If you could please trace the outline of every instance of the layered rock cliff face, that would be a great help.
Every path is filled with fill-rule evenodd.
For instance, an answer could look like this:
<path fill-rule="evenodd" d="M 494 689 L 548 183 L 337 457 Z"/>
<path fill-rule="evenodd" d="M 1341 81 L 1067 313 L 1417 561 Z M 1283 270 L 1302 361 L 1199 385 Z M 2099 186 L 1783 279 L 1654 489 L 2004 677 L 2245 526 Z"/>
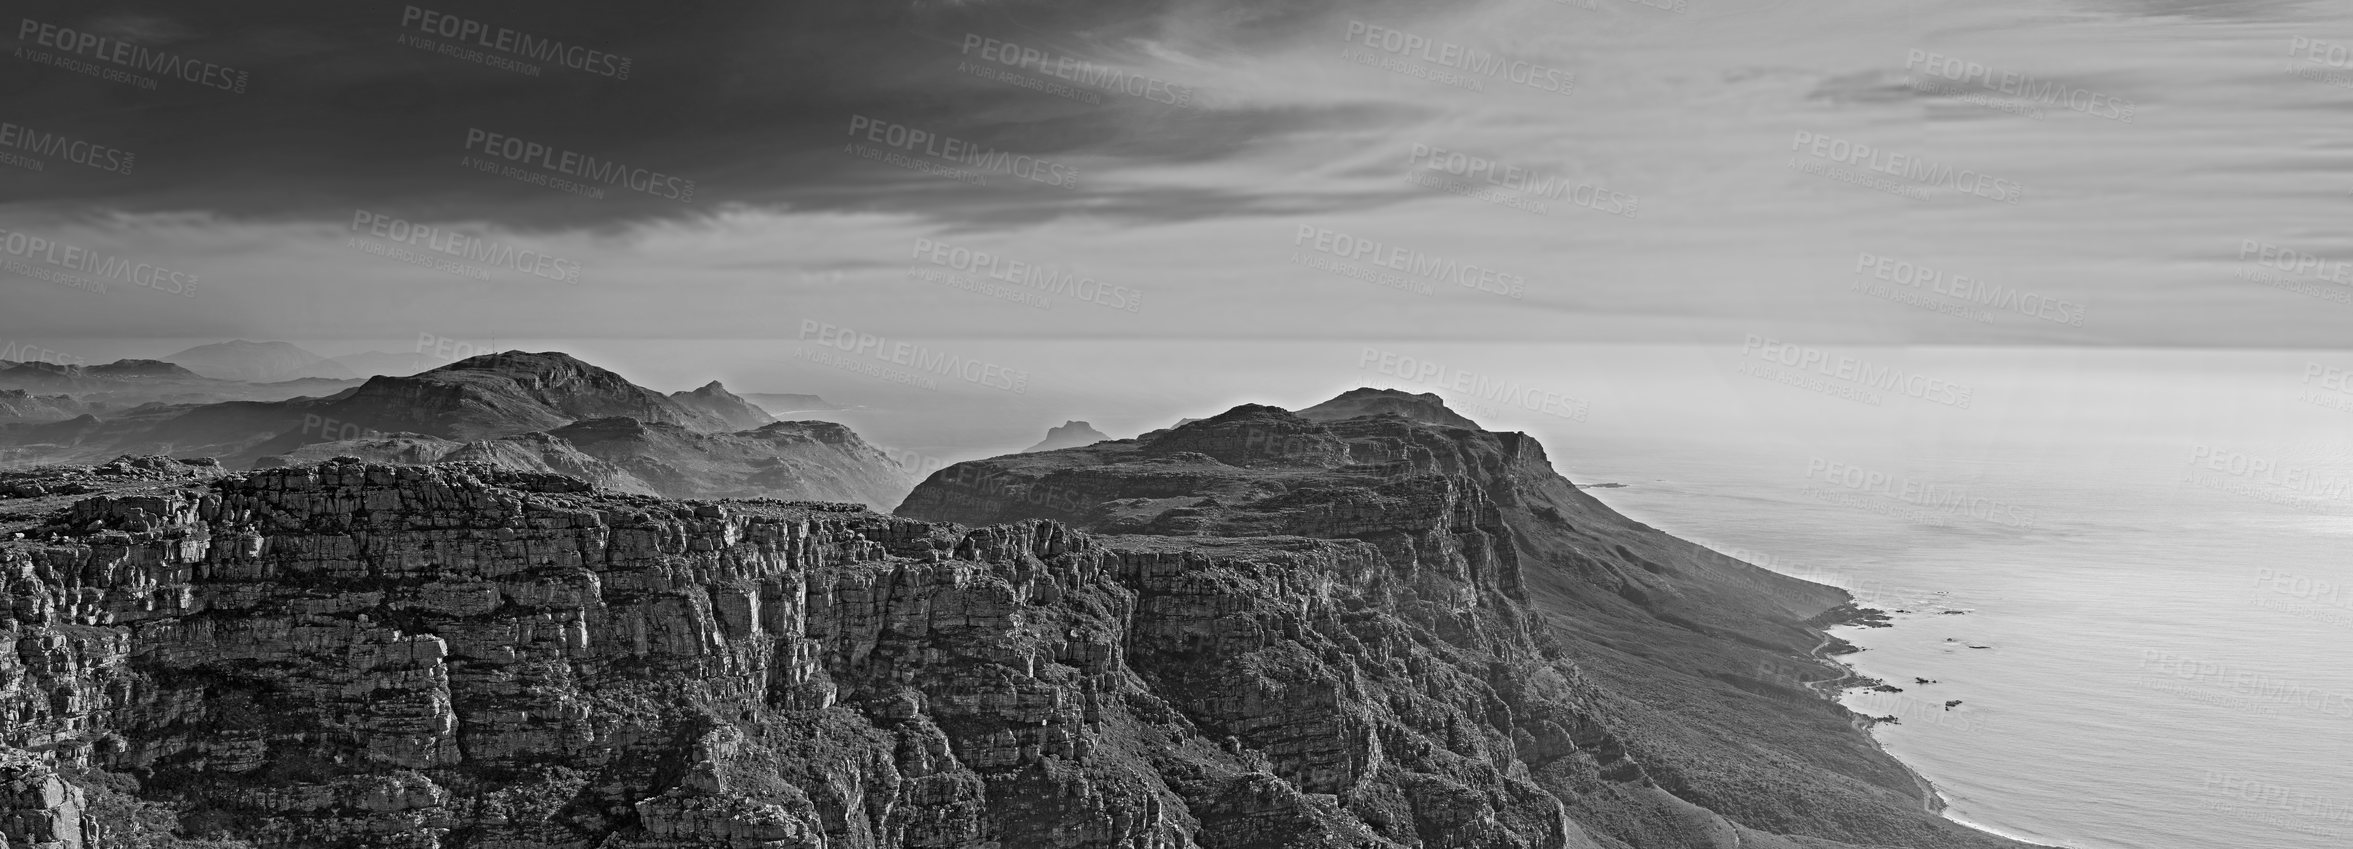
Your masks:
<path fill-rule="evenodd" d="M 1047 519 L 1095 532 L 1157 537 L 1167 545 L 1206 545 L 1229 539 L 1307 538 L 1370 545 L 1383 565 L 1376 582 L 1425 581 L 1411 597 L 1388 597 L 1380 609 L 1445 641 L 1504 623 L 1531 634 L 1540 662 L 1507 651 L 1474 675 L 1523 717 L 1526 703 L 1576 706 L 1567 742 L 1512 725 L 1496 777 L 1434 769 L 1463 788 L 1498 798 L 1523 781 L 1559 802 L 1569 819 L 1602 845 L 1640 847 L 1830 845 L 1943 847 L 2016 845 L 1931 816 L 1937 803 L 1910 773 L 1852 727 L 1853 715 L 1806 689 L 1808 679 L 1829 677 L 1809 657 L 1824 637 L 1812 624 L 1848 601 L 1839 590 L 1771 573 L 1664 534 L 1616 513 L 1557 474 L 1541 446 L 1523 434 L 1481 431 L 1430 395 L 1361 389 L 1298 413 L 1254 404 L 1134 439 L 957 464 L 934 474 L 899 507 L 901 515 L 976 524 Z M 1283 674 L 1347 689 L 1355 679 L 1294 666 Z M 1508 845 L 1445 834 L 1428 833 L 1424 845 Z M 1342 804 L 1370 824 L 1365 796 L 1343 794 Z M 1524 689 L 1557 675 L 1574 695 Z M 1451 730 L 1419 738 L 1425 745 L 1461 739 Z M 1530 830 L 1511 831 L 1532 846 L 1553 839 Z M 1211 689 L 1232 687 L 1232 678 L 1193 681 Z"/>
<path fill-rule="evenodd" d="M 347 463 L 137 485 L 79 501 L 0 549 L 1 625 L 19 650 L 0 659 L 0 832 L 18 844 L 119 845 L 142 838 L 89 815 L 93 793 L 172 808 L 180 832 L 274 846 L 1039 846 L 1597 846 L 1527 774 L 1526 755 L 1596 779 L 1638 772 L 1583 713 L 1575 670 L 1550 667 L 1520 618 L 1462 614 L 1505 592 L 1491 509 L 1473 499 L 1445 508 L 1420 536 L 1425 550 L 1399 561 L 1371 543 L 1287 538 L 1176 545 L 1155 538 L 1091 537 L 1045 521 L 968 530 L 807 502 L 684 503 L 597 493 L 574 479 L 463 465 L 418 467 Z M 1496 668 L 1551 669 L 1523 680 Z"/>
<path fill-rule="evenodd" d="M 826 847 L 1136 847 L 1140 849 L 1494 847 L 1809 849 L 2012 845 L 1937 821 L 1859 737 L 1853 753 L 1800 752 L 1772 734 L 1725 740 L 1738 718 L 1700 722 L 1624 678 L 1639 671 L 1712 680 L 1713 668 L 1664 669 L 1686 646 L 1807 638 L 1792 616 L 1839 601 L 1835 590 L 1756 577 L 1731 560 L 1703 562 L 1522 474 L 1543 457 L 1523 436 L 1442 430 L 1393 415 L 1322 425 L 1265 407 L 1167 431 L 1165 444 L 1129 441 L 982 463 L 1014 484 L 954 502 L 974 511 L 1058 510 L 1103 533 L 1036 516 L 976 528 L 803 501 L 686 502 L 602 492 L 575 478 L 471 464 L 405 466 L 342 462 L 241 473 L 148 459 L 0 504 L 0 631 L 18 650 L 0 656 L 0 833 L 12 846 L 111 847 L 209 840 L 260 847 Z M 1700 708 L 1846 726 L 1835 706 L 1749 679 L 1686 695 Z M 1704 607 L 1727 622 L 1660 626 Z M 1569 530 L 1521 527 L 1546 508 Z M 1569 602 L 1605 583 L 1617 588 L 1582 609 Z M 1586 545 L 1627 547 L 1564 563 Z"/>

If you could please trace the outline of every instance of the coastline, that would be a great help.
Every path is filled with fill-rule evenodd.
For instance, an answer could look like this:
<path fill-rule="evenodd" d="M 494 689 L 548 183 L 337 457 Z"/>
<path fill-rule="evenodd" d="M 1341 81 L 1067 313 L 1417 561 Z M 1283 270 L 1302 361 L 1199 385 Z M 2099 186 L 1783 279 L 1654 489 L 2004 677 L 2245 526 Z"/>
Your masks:
<path fill-rule="evenodd" d="M 1831 629 L 1842 627 L 1884 628 L 1893 626 L 1887 611 L 1857 605 L 1852 599 L 1852 590 L 1840 587 L 1850 595 L 1849 601 L 1818 614 L 1805 623 L 1821 640 L 1809 654 L 1812 661 L 1836 673 L 1837 677 L 1804 684 L 1817 695 L 1835 704 L 1847 690 L 1874 687 L 1884 682 L 1836 659 L 1865 650 L 1849 641 L 1831 633 Z M 2073 849 L 2069 844 L 2037 842 L 2048 838 L 2031 838 L 2010 834 L 1953 816 L 1947 812 L 1948 803 L 1934 784 L 1913 765 L 1894 753 L 1870 729 L 1875 726 L 1866 719 L 1857 726 L 1859 731 L 1912 778 L 1921 791 L 1924 811 L 1968 828 L 2025 845 L 2050 849 Z"/>

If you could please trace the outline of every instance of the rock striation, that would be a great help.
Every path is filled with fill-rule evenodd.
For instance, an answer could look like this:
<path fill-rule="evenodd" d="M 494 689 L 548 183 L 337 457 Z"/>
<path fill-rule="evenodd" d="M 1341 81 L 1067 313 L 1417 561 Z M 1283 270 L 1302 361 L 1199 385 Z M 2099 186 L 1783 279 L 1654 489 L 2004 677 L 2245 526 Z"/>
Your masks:
<path fill-rule="evenodd" d="M 1525 434 L 1486 432 L 1427 394 L 1361 388 L 1297 413 L 1256 404 L 1127 440 L 959 463 L 930 476 L 897 510 L 903 516 L 971 524 L 1049 520 L 1123 540 L 1154 538 L 1176 547 L 1238 539 L 1310 539 L 1371 546 L 1386 569 L 1370 573 L 1376 585 L 1414 587 L 1369 608 L 1448 643 L 1468 634 L 1526 633 L 1533 649 L 1497 652 L 1459 670 L 1498 694 L 1514 722 L 1488 726 L 1512 744 L 1487 749 L 1497 774 L 1425 761 L 1416 770 L 1443 778 L 1467 818 L 1491 815 L 1468 798 L 1516 799 L 1522 784 L 1553 800 L 1586 837 L 1603 846 L 2015 846 L 1926 813 L 1939 804 L 1916 778 L 1850 725 L 1851 714 L 1808 686 L 1837 675 L 1812 659 L 1822 618 L 1850 601 L 1842 591 L 1755 568 L 1621 516 L 1556 473 L 1543 448 Z M 1405 819 L 1380 808 L 1362 787 L 1336 794 L 1345 810 L 1386 838 L 1411 845 L 1580 845 L 1523 823 L 1474 838 L 1430 828 L 1450 806 L 1432 802 Z M 1273 666 L 1295 691 L 1322 681 L 1339 695 L 1306 714 L 1349 717 L 1363 679 L 1331 667 Z M 1434 746 L 1456 752 L 1472 725 L 1407 724 L 1421 736 L 1382 738 L 1383 753 Z M 1479 716 L 1441 665 L 1413 673 L 1443 683 L 1423 696 Z M 1186 683 L 1210 692 L 1251 692 L 1248 673 L 1225 669 Z M 1519 723 L 1536 706 L 1570 706 L 1573 717 L 1545 716 L 1565 734 Z"/>
<path fill-rule="evenodd" d="M 0 833 L 11 846 L 494 847 L 849 849 L 927 847 L 1769 849 L 2014 847 L 1924 813 L 1921 793 L 1826 701 L 1761 678 L 1755 663 L 1817 633 L 1796 622 L 1845 601 L 1838 591 L 1767 574 L 1617 517 L 1558 478 L 1531 439 L 1383 415 L 1317 423 L 1271 407 L 1247 407 L 1141 439 L 979 461 L 939 472 L 894 517 L 843 504 L 771 500 L 683 501 L 605 491 L 575 477 L 474 463 L 400 466 L 347 459 L 241 473 L 157 458 L 125 459 L 106 469 L 19 472 L 0 519 L 0 630 L 17 651 L 0 654 Z"/>

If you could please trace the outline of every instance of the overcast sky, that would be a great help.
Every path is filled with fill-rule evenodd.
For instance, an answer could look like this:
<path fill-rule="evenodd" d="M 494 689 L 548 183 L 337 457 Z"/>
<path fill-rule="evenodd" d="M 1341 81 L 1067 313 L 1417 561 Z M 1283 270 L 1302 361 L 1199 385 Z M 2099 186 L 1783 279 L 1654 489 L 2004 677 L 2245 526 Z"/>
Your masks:
<path fill-rule="evenodd" d="M 0 119 L 18 128 L 0 168 L 0 229 L 197 279 L 195 285 L 59 282 L 60 254 L 11 238 L 0 278 L 0 339 L 83 346 L 98 357 L 156 353 L 121 339 L 287 338 L 343 353 L 437 334 L 473 339 L 802 339 L 809 322 L 910 340 L 1418 340 L 1738 344 L 1750 333 L 1827 343 L 2339 347 L 2353 323 L 2345 282 L 2353 148 L 2343 132 L 2353 89 L 2348 4 L 2089 0 L 1971 3 L 1804 0 L 1277 2 L 493 3 L 172 2 L 11 4 Z M 997 255 L 999 274 L 1070 274 L 1079 292 L 957 285 L 954 248 Z M 613 161 L 659 182 L 585 197 L 537 182 L 566 176 L 565 154 Z M 389 238 L 425 224 L 543 264 L 467 260 Z M 1428 170 L 1470 156 L 1496 163 L 1487 173 Z M 541 40 L 564 44 L 559 58 L 517 56 Z M 528 144 L 550 152 L 529 162 L 499 158 Z M 1482 268 L 1434 280 L 1411 267 Z M 986 150 L 978 167 L 932 155 Z M 1360 240 L 1377 253 L 1332 257 Z M 27 147 L 50 133 L 73 146 Z"/>

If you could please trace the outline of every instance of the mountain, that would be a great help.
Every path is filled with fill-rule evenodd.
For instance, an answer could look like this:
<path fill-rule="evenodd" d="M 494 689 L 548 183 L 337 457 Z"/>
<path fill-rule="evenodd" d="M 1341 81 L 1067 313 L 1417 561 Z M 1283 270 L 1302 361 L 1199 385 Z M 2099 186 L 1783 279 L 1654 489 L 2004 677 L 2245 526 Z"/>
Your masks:
<path fill-rule="evenodd" d="M 145 405 L 97 417 L 60 415 L 0 424 L 0 446 L 12 449 L 0 462 L 85 462 L 126 453 L 219 458 L 234 467 L 276 467 L 348 456 L 395 463 L 484 462 L 515 470 L 572 475 L 619 492 L 686 498 L 729 497 L 854 501 L 882 510 L 899 502 L 915 483 L 912 472 L 841 425 L 821 422 L 779 422 L 716 383 L 666 396 L 565 354 L 513 352 L 473 357 L 416 375 L 380 376 L 331 394 L 280 401 Z"/>
<path fill-rule="evenodd" d="M 1441 397 L 1433 393 L 1410 393 L 1390 389 L 1360 388 L 1343 393 L 1330 400 L 1298 411 L 1297 416 L 1311 421 L 1331 422 L 1385 413 L 1393 413 L 1422 423 L 1463 428 L 1477 428 L 1478 424 L 1446 407 Z"/>
<path fill-rule="evenodd" d="M 1174 616 L 1157 647 L 1120 643 L 1157 694 L 1213 741 L 1266 759 L 1271 782 L 1253 798 L 1270 801 L 1298 791 L 1307 801 L 1262 804 L 1314 814 L 1316 845 L 1696 847 L 2017 847 L 1933 815 L 1941 801 L 1861 730 L 1870 723 L 1815 691 L 1843 673 L 1821 653 L 1852 650 L 1820 629 L 1860 615 L 1843 591 L 1759 569 L 1626 518 L 1564 479 L 1532 437 L 1484 431 L 1431 396 L 1362 388 L 1298 412 L 1254 404 L 1133 439 L 960 463 L 928 476 L 896 513 L 955 526 L 1070 526 L 1108 549 L 1159 552 L 1135 574 L 1137 613 Z M 1204 821 L 1222 808 L 1188 802 Z"/>
<path fill-rule="evenodd" d="M 752 393 L 741 397 L 774 414 L 787 414 L 795 412 L 823 412 L 847 409 L 813 394 Z"/>
<path fill-rule="evenodd" d="M 1087 422 L 1071 420 L 1058 427 L 1050 428 L 1044 440 L 1023 451 L 1033 452 L 1083 446 L 1110 439 L 1110 437 L 1095 430 Z"/>
<path fill-rule="evenodd" d="M 69 419 L 91 412 L 91 407 L 68 395 L 33 395 L 21 389 L 0 389 L 0 421 L 15 422 L 45 422 Z"/>
<path fill-rule="evenodd" d="M 110 452 L 214 456 L 241 467 L 261 457 L 290 453 L 306 444 L 409 433 L 462 442 L 558 428 L 576 421 L 621 416 L 712 431 L 726 431 L 726 422 L 682 407 L 668 397 L 565 354 L 512 352 L 477 356 L 412 376 L 375 376 L 360 385 L 332 395 L 270 403 L 227 403 L 149 412 L 141 417 L 126 416 L 113 440 L 103 443 Z"/>
<path fill-rule="evenodd" d="M 1180 532 L 1092 533 L 1040 518 L 978 528 L 801 501 L 678 501 L 600 491 L 577 478 L 480 464 L 384 465 L 347 460 L 243 473 L 155 458 L 0 475 L 0 638 L 26 650 L 0 656 L 0 832 L 18 845 L 171 845 L 182 835 L 263 846 L 750 847 L 1112 847 L 1447 849 L 1809 849 L 2018 847 L 1928 814 L 1923 793 L 1830 703 L 1769 671 L 1801 666 L 1817 634 L 1797 617 L 1838 610 L 1841 592 L 1760 571 L 1627 521 L 1558 480 L 1530 439 L 1380 415 L 1324 423 L 1255 405 L 1171 430 L 1166 443 L 1126 440 L 970 464 L 1030 484 L 1132 493 L 1115 504 L 1058 503 L 1049 508 Z M 1025 503 L 1037 490 L 1011 487 L 991 497 Z"/>
<path fill-rule="evenodd" d="M 287 342 L 277 341 L 259 342 L 236 340 L 193 347 L 162 358 L 204 376 L 218 379 L 263 383 L 305 378 L 352 379 L 360 376 L 341 364 Z"/>
<path fill-rule="evenodd" d="M 327 394 L 352 386 L 355 382 L 308 378 L 270 383 L 253 383 L 204 377 L 176 364 L 155 360 L 128 359 L 99 365 L 60 365 L 43 362 L 0 362 L 0 391 L 15 390 L 66 395 L 93 408 L 125 409 L 151 403 L 194 404 L 240 400 L 273 401 L 308 395 Z"/>
<path fill-rule="evenodd" d="M 729 392 L 715 380 L 695 390 L 672 393 L 669 397 L 682 407 L 702 412 L 723 421 L 730 430 L 751 430 L 773 423 L 777 420 L 766 411 L 746 400 Z"/>
<path fill-rule="evenodd" d="M 99 365 L 64 365 L 45 362 L 18 362 L 0 361 L 0 388 L 34 391 L 82 392 L 100 391 L 134 384 L 199 381 L 206 379 L 180 366 L 163 361 L 126 359 Z"/>
<path fill-rule="evenodd" d="M 533 432 L 468 442 L 403 433 L 305 445 L 289 453 L 260 458 L 258 468 L 308 465 L 341 457 L 400 464 L 485 463 L 509 470 L 561 474 L 579 478 L 606 490 L 678 498 L 764 498 L 857 502 L 879 510 L 899 502 L 916 483 L 908 469 L 842 425 L 826 422 L 779 422 L 736 433 L 702 433 L 676 425 L 620 417 L 577 422 L 547 432 Z"/>

